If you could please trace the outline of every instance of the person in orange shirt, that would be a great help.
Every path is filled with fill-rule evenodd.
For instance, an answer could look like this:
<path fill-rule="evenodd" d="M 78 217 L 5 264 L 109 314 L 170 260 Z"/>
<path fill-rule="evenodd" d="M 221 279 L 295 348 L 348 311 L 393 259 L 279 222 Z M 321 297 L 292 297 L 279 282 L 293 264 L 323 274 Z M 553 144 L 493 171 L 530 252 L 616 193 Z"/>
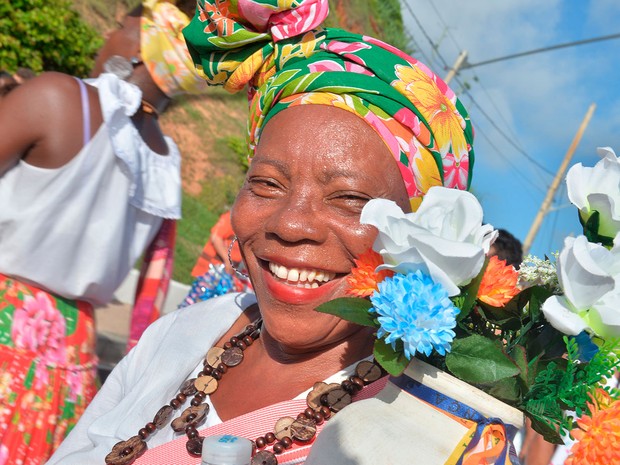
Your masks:
<path fill-rule="evenodd" d="M 235 240 L 235 234 L 232 228 L 230 210 L 222 214 L 211 230 L 209 239 L 206 243 L 191 273 L 195 279 L 188 294 L 178 307 L 184 307 L 188 305 L 230 292 L 236 292 L 251 289 L 250 280 L 244 277 L 243 270 L 244 266 L 238 244 Z"/>

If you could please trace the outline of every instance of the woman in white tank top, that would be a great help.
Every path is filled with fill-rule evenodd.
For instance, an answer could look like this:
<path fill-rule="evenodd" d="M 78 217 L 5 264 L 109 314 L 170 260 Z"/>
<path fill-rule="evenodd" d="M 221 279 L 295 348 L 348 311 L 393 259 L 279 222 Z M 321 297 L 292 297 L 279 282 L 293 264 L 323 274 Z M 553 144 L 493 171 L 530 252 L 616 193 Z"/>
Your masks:
<path fill-rule="evenodd" d="M 175 94 L 203 91 L 204 81 L 188 74 L 180 67 L 184 53 L 192 65 L 185 47 L 177 47 L 181 27 L 190 20 L 171 3 L 161 2 L 165 11 L 159 10 L 158 2 L 149 2 L 148 7 L 136 9 L 125 18 L 122 28 L 109 35 L 97 59 L 92 79 L 85 82 L 62 73 L 45 73 L 15 89 L 0 103 L 0 463 L 43 464 L 80 416 L 95 393 L 96 358 L 93 306 L 108 303 L 114 292 L 158 233 L 174 238 L 174 220 L 180 219 L 180 156 L 176 143 L 162 134 L 157 118 Z M 163 57 L 172 50 L 178 52 L 173 66 L 167 66 Z M 184 71 L 177 77 L 170 69 Z"/>

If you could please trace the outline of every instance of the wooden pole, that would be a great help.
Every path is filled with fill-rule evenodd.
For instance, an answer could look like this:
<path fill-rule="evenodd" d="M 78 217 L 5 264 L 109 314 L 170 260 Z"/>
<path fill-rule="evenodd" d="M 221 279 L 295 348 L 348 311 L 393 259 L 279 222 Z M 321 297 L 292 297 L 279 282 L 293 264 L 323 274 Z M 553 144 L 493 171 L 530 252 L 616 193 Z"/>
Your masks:
<path fill-rule="evenodd" d="M 460 53 L 455 62 L 455 63 L 448 73 L 444 79 L 444 81 L 447 85 L 449 83 L 463 65 L 467 58 L 468 52 L 464 50 L 460 52 Z"/>
<path fill-rule="evenodd" d="M 593 114 L 597 104 L 592 103 L 589 108 L 577 132 L 551 185 L 533 223 L 523 244 L 523 256 L 527 255 L 535 237 L 542 223 L 543 218 L 548 212 L 551 203 L 570 161 Z"/>

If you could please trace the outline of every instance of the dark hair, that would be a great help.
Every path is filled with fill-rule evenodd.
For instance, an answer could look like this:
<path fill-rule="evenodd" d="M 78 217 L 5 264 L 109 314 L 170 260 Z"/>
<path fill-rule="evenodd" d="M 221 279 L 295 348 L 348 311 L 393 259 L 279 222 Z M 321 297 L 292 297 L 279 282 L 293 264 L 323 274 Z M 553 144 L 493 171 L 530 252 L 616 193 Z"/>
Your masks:
<path fill-rule="evenodd" d="M 512 265 L 518 269 L 523 259 L 523 255 L 522 244 L 518 239 L 505 229 L 498 229 L 498 236 L 496 240 L 492 245 L 492 255 L 496 255 L 500 260 L 506 260 L 507 265 Z"/>

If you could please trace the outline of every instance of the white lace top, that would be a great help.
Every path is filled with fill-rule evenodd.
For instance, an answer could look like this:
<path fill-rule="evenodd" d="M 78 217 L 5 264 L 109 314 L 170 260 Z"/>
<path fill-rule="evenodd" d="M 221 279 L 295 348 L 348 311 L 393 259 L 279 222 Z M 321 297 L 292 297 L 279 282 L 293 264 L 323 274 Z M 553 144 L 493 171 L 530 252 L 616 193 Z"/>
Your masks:
<path fill-rule="evenodd" d="M 42 169 L 21 161 L 0 178 L 0 273 L 30 282 L 64 297 L 86 300 L 96 304 L 108 303 L 113 294 L 155 235 L 164 218 L 179 219 L 181 203 L 180 154 L 172 139 L 165 138 L 170 152 L 165 157 L 153 152 L 142 139 L 130 119 L 140 105 L 142 91 L 110 74 L 104 74 L 88 83 L 99 89 L 104 122 L 93 137 L 71 161 L 58 169 Z"/>

